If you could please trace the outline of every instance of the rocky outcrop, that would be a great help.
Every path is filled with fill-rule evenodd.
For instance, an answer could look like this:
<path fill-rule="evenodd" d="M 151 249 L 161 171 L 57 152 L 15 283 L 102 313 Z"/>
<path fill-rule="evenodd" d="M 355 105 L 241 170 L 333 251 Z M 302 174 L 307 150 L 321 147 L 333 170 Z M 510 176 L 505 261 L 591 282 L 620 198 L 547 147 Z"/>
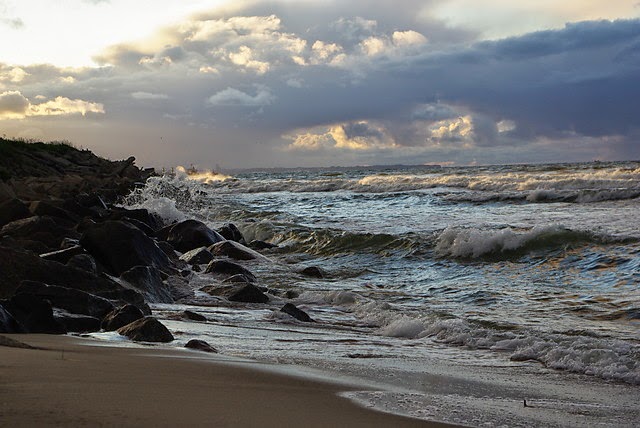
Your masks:
<path fill-rule="evenodd" d="M 101 328 L 106 331 L 114 331 L 144 317 L 144 315 L 140 309 L 133 305 L 127 304 L 112 311 L 104 317 L 101 324 Z"/>
<path fill-rule="evenodd" d="M 63 309 L 71 313 L 87 315 L 100 319 L 113 310 L 113 304 L 109 301 L 103 298 L 75 289 L 49 285 L 41 282 L 29 281 L 23 281 L 16 291 L 16 294 L 22 294 L 36 296 L 42 299 L 49 301 L 53 307 Z"/>
<path fill-rule="evenodd" d="M 166 327 L 155 318 L 150 316 L 147 316 L 131 323 L 118 329 L 117 332 L 122 335 L 127 337 L 132 340 L 136 341 L 151 342 L 170 342 L 174 340 L 173 336 Z"/>
<path fill-rule="evenodd" d="M 184 253 L 200 247 L 207 247 L 211 245 L 226 240 L 220 234 L 214 231 L 201 222 L 196 220 L 186 220 L 172 226 L 169 232 L 166 240 L 178 251 Z"/>
<path fill-rule="evenodd" d="M 155 242 L 139 229 L 129 223 L 122 221 L 106 221 L 87 229 L 80 240 L 81 245 L 102 265 L 112 274 L 118 276 L 136 266 L 151 266 L 160 270 L 168 270 L 170 266 L 169 260 L 165 253 L 157 246 Z"/>
<path fill-rule="evenodd" d="M 122 274 L 120 278 L 132 286 L 144 295 L 146 300 L 151 303 L 172 303 L 174 300 L 170 290 L 165 284 L 159 271 L 149 266 L 135 266 Z"/>
<path fill-rule="evenodd" d="M 0 228 L 7 224 L 11 222 L 29 217 L 33 216 L 32 215 L 27 206 L 18 199 L 13 198 L 0 203 Z"/>
<path fill-rule="evenodd" d="M 30 333 L 62 334 L 66 333 L 64 326 L 54 318 L 52 306 L 48 301 L 37 296 L 25 294 L 18 294 L 7 300 L 0 302 L 4 309 L 9 312 L 25 332 Z"/>
<path fill-rule="evenodd" d="M 255 276 L 252 272 L 240 265 L 236 263 L 231 262 L 224 260 L 215 260 L 210 262 L 205 270 L 205 273 L 211 273 L 231 275 L 236 275 L 240 274 L 245 276 L 248 280 L 252 282 L 256 280 Z"/>
<path fill-rule="evenodd" d="M 180 256 L 180 260 L 184 261 L 190 265 L 206 264 L 210 262 L 214 258 L 212 253 L 205 247 L 200 247 L 187 252 Z"/>
<path fill-rule="evenodd" d="M 287 303 L 279 310 L 301 321 L 306 322 L 313 322 L 313 319 L 305 312 L 294 305 L 290 303 Z"/>
<path fill-rule="evenodd" d="M 231 223 L 229 223 L 218 229 L 218 233 L 226 239 L 237 242 L 244 245 L 246 244 L 245 238 L 236 226 Z"/>
<path fill-rule="evenodd" d="M 192 349 L 205 352 L 212 353 L 217 353 L 218 351 L 209 344 L 206 342 L 201 340 L 195 339 L 190 339 L 185 345 L 186 348 Z"/>

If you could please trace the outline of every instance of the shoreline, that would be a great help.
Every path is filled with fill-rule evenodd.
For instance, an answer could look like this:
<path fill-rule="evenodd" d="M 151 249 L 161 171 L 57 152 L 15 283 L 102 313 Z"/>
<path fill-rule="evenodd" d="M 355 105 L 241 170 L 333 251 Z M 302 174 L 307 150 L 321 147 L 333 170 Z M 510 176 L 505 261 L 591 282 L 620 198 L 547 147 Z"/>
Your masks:
<path fill-rule="evenodd" d="M 21 334 L 4 336 L 37 348 L 31 349 L 0 346 L 1 355 L 0 376 L 3 381 L 0 390 L 0 424 L 7 426 L 194 426 L 290 426 L 302 424 L 309 427 L 347 426 L 352 427 L 390 426 L 399 427 L 449 427 L 453 425 L 410 418 L 368 409 L 340 394 L 368 389 L 347 382 L 323 381 L 294 374 L 287 375 L 284 365 L 276 370 L 261 369 L 259 363 L 238 364 L 193 351 L 193 358 L 184 351 L 161 347 L 116 347 L 93 343 L 90 339 L 67 336 Z"/>

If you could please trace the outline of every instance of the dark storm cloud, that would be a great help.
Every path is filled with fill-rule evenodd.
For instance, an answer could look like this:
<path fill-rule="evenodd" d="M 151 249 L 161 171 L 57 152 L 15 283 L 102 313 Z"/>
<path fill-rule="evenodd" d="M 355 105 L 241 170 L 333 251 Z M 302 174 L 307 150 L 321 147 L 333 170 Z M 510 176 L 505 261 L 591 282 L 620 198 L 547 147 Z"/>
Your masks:
<path fill-rule="evenodd" d="M 140 141 L 135 147 L 157 162 L 156 156 L 189 156 L 213 163 L 222 159 L 236 166 L 328 163 L 333 149 L 344 163 L 377 163 L 411 161 L 492 159 L 509 162 L 559 158 L 584 160 L 599 147 L 610 157 L 639 157 L 637 114 L 640 109 L 640 20 L 575 22 L 561 29 L 537 32 L 495 41 L 474 41 L 475 33 L 429 18 L 428 7 L 436 2 L 411 0 L 399 7 L 391 2 L 360 1 L 336 3 L 245 3 L 220 11 L 204 14 L 159 32 L 153 43 L 123 44 L 110 48 L 96 58 L 104 67 L 96 69 L 60 69 L 50 66 L 24 66 L 20 75 L 7 66 L 0 66 L 0 92 L 19 91 L 31 100 L 40 94 L 49 99 L 59 96 L 104 104 L 106 114 L 95 119 L 96 126 L 109 122 L 104 138 L 117 129 L 128 129 Z M 558 141 L 542 147 L 540 141 Z M 180 142 L 170 146 L 171 137 Z"/>

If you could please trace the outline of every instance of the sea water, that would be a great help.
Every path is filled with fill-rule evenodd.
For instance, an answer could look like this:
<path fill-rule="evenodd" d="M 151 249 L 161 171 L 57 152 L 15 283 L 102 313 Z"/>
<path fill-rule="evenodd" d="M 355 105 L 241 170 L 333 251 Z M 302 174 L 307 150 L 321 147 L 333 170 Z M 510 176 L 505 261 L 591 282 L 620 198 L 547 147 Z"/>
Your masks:
<path fill-rule="evenodd" d="M 194 272 L 187 278 L 196 296 L 178 304 L 153 306 L 176 336 L 179 345 L 194 337 L 206 340 L 227 355 L 317 368 L 342 376 L 356 376 L 386 386 L 376 391 L 351 392 L 350 397 L 368 406 L 409 415 L 472 425 L 545 426 L 634 426 L 640 421 L 640 168 L 639 162 L 466 167 L 406 166 L 247 171 L 233 173 L 188 175 L 180 168 L 175 174 L 152 178 L 124 201 L 127 206 L 148 208 L 170 222 L 195 217 L 215 229 L 231 221 L 248 240 L 259 239 L 278 246 L 262 252 L 269 260 L 243 262 L 258 278 L 258 284 L 271 290 L 269 305 L 236 305 L 198 291 L 203 285 L 220 284 L 221 278 Z M 288 301 L 307 311 L 317 323 L 301 323 L 278 310 Z M 171 320 L 172 315 L 187 308 L 203 313 L 210 322 L 200 323 Z M 299 273 L 306 266 L 322 267 L 326 278 L 309 278 Z"/>

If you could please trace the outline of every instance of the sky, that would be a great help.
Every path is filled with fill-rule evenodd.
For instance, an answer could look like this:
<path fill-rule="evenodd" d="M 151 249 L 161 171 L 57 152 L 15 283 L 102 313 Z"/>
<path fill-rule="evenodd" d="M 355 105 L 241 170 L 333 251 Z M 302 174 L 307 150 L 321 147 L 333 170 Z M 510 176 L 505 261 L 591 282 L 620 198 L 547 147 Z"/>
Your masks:
<path fill-rule="evenodd" d="M 631 0 L 365 0 L 231 1 L 217 0 L 0 0 L 0 135 L 40 140 L 66 140 L 114 160 L 134 155 L 141 166 L 168 167 L 193 164 L 201 168 L 250 168 L 403 164 L 462 165 L 640 159 L 640 0 Z"/>

